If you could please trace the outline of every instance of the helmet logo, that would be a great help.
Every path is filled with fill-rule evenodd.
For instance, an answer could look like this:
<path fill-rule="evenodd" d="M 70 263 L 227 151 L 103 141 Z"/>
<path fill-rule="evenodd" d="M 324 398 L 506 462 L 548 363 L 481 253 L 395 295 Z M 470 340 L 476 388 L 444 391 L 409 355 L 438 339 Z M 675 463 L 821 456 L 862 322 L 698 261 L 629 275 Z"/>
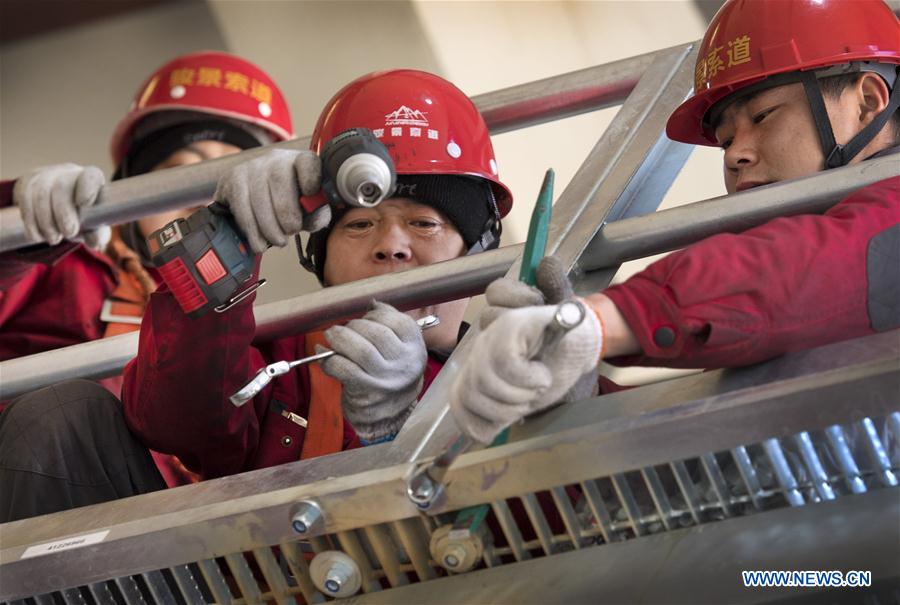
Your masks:
<path fill-rule="evenodd" d="M 432 140 L 439 140 L 439 134 L 437 130 L 429 128 L 429 123 L 425 112 L 402 105 L 397 110 L 385 115 L 385 128 L 377 128 L 372 130 L 376 138 L 383 138 L 385 131 L 389 126 L 389 133 L 391 137 L 401 137 L 405 134 L 411 138 L 419 138 L 424 136 Z M 404 126 L 409 126 L 404 134 Z"/>
<path fill-rule="evenodd" d="M 728 42 L 728 50 L 721 46 L 715 46 L 709 50 L 706 57 L 698 58 L 695 71 L 695 90 L 701 90 L 719 73 L 725 71 L 734 66 L 740 65 L 751 61 L 750 46 L 750 35 L 742 35 Z M 723 49 L 727 57 L 727 63 L 724 59 Z"/>
<path fill-rule="evenodd" d="M 429 124 L 425 113 L 410 108 L 402 104 L 401 107 L 385 116 L 385 126 L 403 125 L 428 126 Z"/>
<path fill-rule="evenodd" d="M 266 118 L 272 115 L 273 88 L 268 84 L 241 72 L 205 66 L 195 67 L 181 67 L 173 69 L 169 74 L 169 93 L 172 98 L 177 99 L 183 98 L 188 94 L 189 87 L 221 89 L 247 96 L 258 102 L 258 112 Z"/>

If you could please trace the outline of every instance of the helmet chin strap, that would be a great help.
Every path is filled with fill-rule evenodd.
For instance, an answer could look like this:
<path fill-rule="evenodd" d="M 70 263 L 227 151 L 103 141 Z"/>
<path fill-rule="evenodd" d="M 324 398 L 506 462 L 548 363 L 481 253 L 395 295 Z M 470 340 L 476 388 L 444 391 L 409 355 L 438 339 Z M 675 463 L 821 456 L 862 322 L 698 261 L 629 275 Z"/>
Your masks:
<path fill-rule="evenodd" d="M 489 190 L 489 201 L 491 209 L 491 215 L 487 220 L 482 230 L 482 233 L 478 240 L 466 251 L 465 256 L 479 253 L 499 247 L 500 239 L 502 232 L 502 225 L 499 211 L 493 189 Z"/>
<path fill-rule="evenodd" d="M 825 159 L 825 170 L 846 165 L 868 145 L 882 129 L 900 105 L 900 80 L 894 82 L 887 106 L 863 129 L 844 145 L 836 144 L 831 123 L 828 116 L 823 96 L 815 72 L 811 71 L 800 72 L 800 78 L 807 96 L 819 137 Z"/>

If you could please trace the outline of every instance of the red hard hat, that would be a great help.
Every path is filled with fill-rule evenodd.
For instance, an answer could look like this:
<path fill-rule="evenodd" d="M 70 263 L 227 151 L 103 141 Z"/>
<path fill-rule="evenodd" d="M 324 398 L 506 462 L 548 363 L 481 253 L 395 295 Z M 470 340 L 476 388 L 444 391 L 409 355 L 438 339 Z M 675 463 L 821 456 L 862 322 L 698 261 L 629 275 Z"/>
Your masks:
<path fill-rule="evenodd" d="M 361 127 L 370 129 L 388 149 L 399 175 L 443 174 L 476 176 L 488 180 L 492 187 L 500 215 L 505 216 L 512 207 L 512 194 L 499 180 L 496 160 L 486 124 L 471 100 L 450 82 L 432 74 L 415 70 L 393 70 L 373 73 L 358 78 L 337 92 L 324 108 L 312 135 L 311 149 L 316 152 L 337 134 L 350 128 Z"/>
<path fill-rule="evenodd" d="M 152 113 L 176 110 L 197 112 L 231 119 L 255 125 L 270 133 L 276 142 L 292 138 L 292 125 L 288 106 L 280 90 L 271 78 L 259 67 L 237 56 L 223 52 L 205 51 L 185 55 L 172 60 L 155 71 L 138 90 L 128 112 L 116 127 L 110 143 L 114 165 L 118 166 L 128 151 L 134 129 L 140 120 Z"/>
<path fill-rule="evenodd" d="M 737 91 L 776 74 L 815 69 L 853 62 L 900 63 L 900 22 L 883 0 L 728 0 L 714 16 L 700 45 L 695 72 L 694 94 L 673 112 L 667 123 L 667 134 L 672 140 L 701 145 L 717 145 L 713 129 L 703 121 L 709 109 L 717 102 Z"/>

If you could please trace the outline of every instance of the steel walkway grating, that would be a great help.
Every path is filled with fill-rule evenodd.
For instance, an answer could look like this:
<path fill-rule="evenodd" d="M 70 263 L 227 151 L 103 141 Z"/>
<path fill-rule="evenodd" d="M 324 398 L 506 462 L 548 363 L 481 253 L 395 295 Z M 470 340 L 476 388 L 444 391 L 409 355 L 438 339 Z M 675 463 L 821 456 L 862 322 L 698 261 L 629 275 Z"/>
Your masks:
<path fill-rule="evenodd" d="M 490 503 L 490 513 L 479 531 L 482 546 L 471 568 L 494 567 L 580 549 L 787 507 L 796 507 L 895 486 L 900 466 L 900 411 L 883 417 L 812 431 L 608 476 Z M 133 575 L 12 602 L 31 605 L 64 604 L 229 603 L 235 605 L 258 603 L 315 603 L 331 600 L 310 566 L 317 556 L 336 551 L 348 555 L 355 562 L 361 592 L 374 592 L 451 575 L 432 545 L 440 527 L 454 523 L 455 511 L 432 517 L 421 516 L 226 555 L 164 570 Z"/>

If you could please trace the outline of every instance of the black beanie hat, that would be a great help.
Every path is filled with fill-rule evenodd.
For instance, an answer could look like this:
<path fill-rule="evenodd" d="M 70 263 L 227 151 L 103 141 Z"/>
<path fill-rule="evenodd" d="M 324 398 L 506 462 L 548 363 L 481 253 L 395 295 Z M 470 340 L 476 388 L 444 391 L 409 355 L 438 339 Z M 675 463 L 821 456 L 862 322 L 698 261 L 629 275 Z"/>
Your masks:
<path fill-rule="evenodd" d="M 258 147 L 272 142 L 271 135 L 259 127 L 232 119 L 187 111 L 169 111 L 150 115 L 138 124 L 134 132 L 134 141 L 130 144 L 128 152 L 120 163 L 112 177 L 113 181 L 150 172 L 156 166 L 177 151 L 195 142 L 209 140 L 231 144 L 243 150 Z M 119 233 L 126 245 L 137 251 L 145 266 L 151 266 L 151 255 L 145 239 L 139 230 L 137 220 L 120 226 Z"/>
<path fill-rule="evenodd" d="M 147 173 L 174 153 L 198 141 L 217 141 L 233 145 L 243 150 L 261 146 L 266 143 L 246 128 L 230 120 L 215 120 L 195 121 L 177 125 L 156 131 L 132 144 L 131 149 L 119 165 L 113 180 Z"/>
<path fill-rule="evenodd" d="M 435 208 L 448 218 L 459 232 L 469 253 L 495 248 L 499 243 L 500 226 L 499 215 L 491 186 L 488 181 L 481 178 L 455 175 L 398 175 L 396 189 L 392 197 L 411 199 L 415 202 Z M 328 227 L 310 235 L 306 248 L 306 256 L 313 265 L 315 274 L 323 285 L 327 240 L 332 228 L 349 208 L 333 209 L 331 222 Z M 298 238 L 298 253 L 301 245 Z"/>

